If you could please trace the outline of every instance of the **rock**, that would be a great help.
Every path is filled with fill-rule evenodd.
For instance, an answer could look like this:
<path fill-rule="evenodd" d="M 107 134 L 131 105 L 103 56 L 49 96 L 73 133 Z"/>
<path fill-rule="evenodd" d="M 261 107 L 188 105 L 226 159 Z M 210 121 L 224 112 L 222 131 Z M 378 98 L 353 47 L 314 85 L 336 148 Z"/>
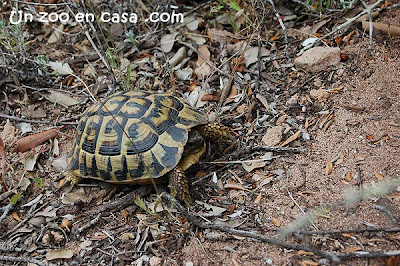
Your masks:
<path fill-rule="evenodd" d="M 303 69 L 310 72 L 318 72 L 325 69 L 330 66 L 338 64 L 340 61 L 340 48 L 334 47 L 314 47 L 304 52 L 301 56 L 297 57 L 294 61 L 294 65 L 299 68 Z"/>
<path fill-rule="evenodd" d="M 264 136 L 263 135 L 262 141 L 264 145 L 269 146 L 275 146 L 279 144 L 282 140 L 282 130 L 283 130 L 282 126 L 274 126 L 276 127 L 269 128 Z"/>
<path fill-rule="evenodd" d="M 329 93 L 324 89 L 320 89 L 316 90 L 314 89 L 310 91 L 310 96 L 315 99 L 322 103 L 323 102 L 324 102 L 328 99 L 329 95 Z"/>

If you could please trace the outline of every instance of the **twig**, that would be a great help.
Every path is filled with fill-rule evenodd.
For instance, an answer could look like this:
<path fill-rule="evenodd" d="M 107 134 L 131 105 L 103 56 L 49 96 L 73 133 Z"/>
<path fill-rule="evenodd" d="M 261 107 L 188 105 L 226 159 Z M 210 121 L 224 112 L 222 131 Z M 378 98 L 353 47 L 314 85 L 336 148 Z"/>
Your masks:
<path fill-rule="evenodd" d="M 216 66 L 215 65 L 214 63 L 210 61 L 203 55 L 193 46 L 192 45 L 187 43 L 180 40 L 177 40 L 178 42 L 179 43 L 186 46 L 187 47 L 192 50 L 200 57 L 209 65 L 215 70 L 222 75 L 227 77 L 231 77 L 232 76 L 228 73 L 223 72 L 223 71 Z M 233 76 L 234 81 L 241 85 L 245 85 L 246 84 L 235 76 Z"/>
<path fill-rule="evenodd" d="M 98 213 L 97 216 L 88 223 L 85 225 L 77 229 L 75 233 L 78 235 L 79 235 L 85 230 L 95 224 L 100 220 L 102 213 Z"/>
<path fill-rule="evenodd" d="M 337 32 L 350 25 L 354 22 L 358 20 L 357 19 L 366 14 L 370 13 L 373 9 L 381 4 L 384 0 L 379 0 L 373 4 L 369 6 L 357 15 L 352 18 L 347 20 L 347 21 L 340 25 L 336 28 L 330 32 L 326 34 L 314 42 L 302 49 L 300 53 L 304 52 L 304 51 L 309 49 L 315 45 L 316 44 Z"/>
<path fill-rule="evenodd" d="M 0 225 L 4 219 L 5 219 L 8 214 L 12 209 L 14 205 L 11 203 L 10 203 L 4 207 L 3 207 L 0 209 L 5 211 L 3 213 L 0 217 Z"/>
<path fill-rule="evenodd" d="M 182 213 L 185 218 L 193 224 L 201 228 L 206 229 L 211 229 L 229 233 L 235 235 L 247 237 L 255 239 L 274 245 L 282 247 L 289 249 L 300 250 L 311 252 L 318 256 L 330 259 L 334 262 L 339 263 L 343 260 L 354 258 L 376 258 L 381 257 L 400 256 L 400 250 L 389 251 L 383 252 L 370 252 L 362 251 L 345 253 L 331 252 L 325 251 L 309 246 L 301 244 L 290 243 L 279 238 L 258 234 L 258 233 L 241 230 L 234 229 L 221 225 L 222 224 L 205 223 L 201 220 L 198 217 L 195 213 L 189 211 L 178 202 L 170 195 L 166 193 L 162 194 L 162 198 L 168 202 L 172 203 L 177 210 Z"/>
<path fill-rule="evenodd" d="M 379 210 L 386 214 L 391 220 L 394 224 L 398 224 L 398 221 L 397 220 L 392 213 L 392 212 L 385 207 L 381 205 L 378 205 L 374 204 L 373 207 L 374 209 Z"/>
<path fill-rule="evenodd" d="M 44 266 L 46 265 L 42 262 L 36 259 L 28 257 L 20 257 L 22 256 L 17 257 L 11 256 L 6 256 L 0 255 L 0 261 L 4 261 L 19 262 L 27 262 L 34 263 L 40 266 Z"/>
<path fill-rule="evenodd" d="M 331 235 L 347 233 L 355 233 L 374 232 L 378 232 L 395 233 L 400 232 L 400 228 L 396 227 L 398 228 L 371 228 L 351 229 L 342 229 L 338 230 L 322 231 L 298 231 L 299 234 L 310 235 L 314 235 L 312 234 L 319 235 Z"/>
<path fill-rule="evenodd" d="M 18 224 L 15 226 L 10 230 L 2 236 L 0 237 L 3 239 L 7 238 L 10 235 L 24 224 L 34 216 L 34 215 L 45 207 L 48 206 L 49 202 L 46 202 L 39 208 L 32 213 L 30 214 Z"/>
<path fill-rule="evenodd" d="M 304 210 L 298 203 L 294 198 L 290 190 L 289 189 L 289 182 L 290 174 L 288 171 L 286 181 L 286 190 L 290 198 L 293 202 L 300 210 L 306 217 L 309 217 Z M 311 218 L 308 218 L 308 222 L 317 230 L 319 230 L 318 228 L 313 222 Z"/>
<path fill-rule="evenodd" d="M 301 153 L 305 153 L 307 150 L 303 148 L 282 147 L 278 146 L 256 146 L 254 147 L 247 147 L 240 149 L 237 150 L 237 152 L 231 154 L 232 159 L 233 158 L 238 158 L 245 154 L 252 154 L 253 152 L 262 151 L 282 152 Z"/>
<path fill-rule="evenodd" d="M 268 0 L 270 3 L 274 12 L 274 13 L 278 20 L 282 29 L 284 34 L 285 46 L 285 52 L 284 56 L 287 57 L 289 53 L 288 52 L 288 40 L 287 31 L 285 26 L 281 18 L 281 17 L 277 11 L 274 4 L 273 0 Z"/>
<path fill-rule="evenodd" d="M 62 122 L 66 120 L 63 120 L 55 122 L 53 121 L 49 121 L 43 120 L 45 121 L 36 120 L 32 120 L 18 117 L 14 116 L 7 115 L 2 113 L 0 113 L 0 117 L 2 118 L 9 119 L 17 121 L 30 123 L 47 124 L 64 125 L 77 125 L 77 123 L 75 122 Z"/>
<path fill-rule="evenodd" d="M 151 187 L 149 186 L 142 186 L 137 189 L 133 191 L 119 199 L 113 201 L 109 203 L 103 205 L 98 208 L 91 210 L 87 211 L 85 215 L 90 215 L 100 213 L 104 213 L 111 210 L 113 211 L 117 211 L 124 208 L 129 205 L 134 204 L 135 196 L 137 196 L 142 197 L 151 192 Z"/>
<path fill-rule="evenodd" d="M 167 201 L 173 203 L 177 210 L 182 213 L 185 218 L 192 223 L 197 226 L 204 229 L 212 229 L 217 230 L 235 235 L 243 236 L 248 237 L 259 240 L 264 242 L 282 247 L 289 249 L 302 250 L 310 252 L 323 257 L 328 258 L 336 262 L 340 262 L 340 258 L 336 254 L 329 252 L 320 250 L 304 245 L 300 244 L 296 244 L 290 243 L 278 238 L 274 237 L 267 236 L 252 232 L 241 230 L 234 229 L 218 224 L 209 223 L 205 223 L 197 217 L 195 213 L 189 211 L 185 208 L 168 194 L 162 194 L 162 198 Z"/>
<path fill-rule="evenodd" d="M 8 197 L 14 194 L 16 192 L 11 191 L 7 191 L 1 194 L 0 195 L 0 202 L 7 198 Z"/>

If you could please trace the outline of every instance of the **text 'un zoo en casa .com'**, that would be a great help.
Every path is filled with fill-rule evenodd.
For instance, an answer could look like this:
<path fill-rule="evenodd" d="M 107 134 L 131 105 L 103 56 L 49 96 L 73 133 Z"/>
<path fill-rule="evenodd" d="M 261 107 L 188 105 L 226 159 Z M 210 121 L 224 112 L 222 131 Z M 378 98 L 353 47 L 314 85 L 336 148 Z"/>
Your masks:
<path fill-rule="evenodd" d="M 86 22 L 93 22 L 98 19 L 103 22 L 108 23 L 108 22 L 115 23 L 131 23 L 136 24 L 139 20 L 139 16 L 135 13 L 120 13 L 102 12 L 99 17 L 92 13 L 84 13 L 80 12 L 72 16 L 65 12 L 58 13 L 52 12 L 51 13 L 45 12 L 39 12 L 39 16 L 31 13 L 27 13 L 22 11 L 17 11 L 13 10 L 10 15 L 10 23 L 14 24 L 18 24 L 22 22 L 29 22 L 36 21 L 44 23 L 55 22 L 67 23 L 71 18 L 77 22 L 85 23 Z M 184 19 L 183 13 L 178 13 L 173 11 L 171 12 L 153 12 L 146 18 L 144 18 L 144 22 L 148 22 L 155 23 L 159 22 L 166 23 L 182 23 Z"/>

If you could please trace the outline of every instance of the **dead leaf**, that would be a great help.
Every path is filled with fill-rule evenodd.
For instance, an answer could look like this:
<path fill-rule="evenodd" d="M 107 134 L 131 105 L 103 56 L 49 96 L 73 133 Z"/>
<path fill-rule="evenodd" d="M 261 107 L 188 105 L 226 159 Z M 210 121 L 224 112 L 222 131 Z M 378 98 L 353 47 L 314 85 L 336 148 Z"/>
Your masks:
<path fill-rule="evenodd" d="M 60 225 L 60 228 L 68 229 L 68 230 L 72 228 L 72 222 L 69 220 L 65 218 L 64 217 Z"/>
<path fill-rule="evenodd" d="M 55 75 L 66 76 L 74 73 L 72 69 L 71 68 L 68 63 L 56 62 L 50 61 L 48 64 L 51 66 L 54 71 L 53 74 Z"/>
<path fill-rule="evenodd" d="M 302 265 L 305 266 L 316 266 L 320 265 L 320 263 L 312 261 L 313 260 L 304 260 L 303 262 L 302 260 Z"/>
<path fill-rule="evenodd" d="M 50 94 L 46 96 L 45 96 L 47 100 L 51 101 L 49 102 L 57 103 L 63 106 L 64 107 L 69 107 L 81 103 L 70 96 L 60 92 L 53 90 L 49 90 Z"/>
<path fill-rule="evenodd" d="M 312 256 L 315 254 L 313 252 L 309 252 L 301 250 L 300 250 L 296 253 L 301 256 L 304 255 L 308 256 Z"/>
<path fill-rule="evenodd" d="M 272 218 L 271 220 L 273 224 L 277 227 L 280 227 L 281 225 L 281 221 L 280 220 L 276 218 Z"/>
<path fill-rule="evenodd" d="M 73 251 L 69 249 L 61 249 L 57 250 L 51 250 L 47 252 L 46 256 L 46 260 L 51 261 L 49 260 L 62 259 L 69 259 L 73 257 Z"/>
<path fill-rule="evenodd" d="M 325 175 L 328 175 L 332 173 L 333 167 L 333 163 L 329 160 L 326 161 Z"/>
<path fill-rule="evenodd" d="M 377 22 L 372 22 L 372 25 L 374 29 L 374 31 L 378 30 L 383 32 L 387 35 L 392 36 L 400 36 L 400 27 L 392 25 L 389 25 L 385 23 Z M 365 31 L 369 33 L 370 27 L 370 22 L 368 21 L 362 21 L 362 27 Z"/>
<path fill-rule="evenodd" d="M 163 35 L 161 39 L 160 46 L 162 50 L 164 53 L 168 53 L 172 50 L 173 46 L 174 46 L 175 38 L 178 34 L 179 33 L 175 32 L 174 33 Z"/>
<path fill-rule="evenodd" d="M 8 146 L 15 142 L 16 138 L 16 129 L 8 119 L 6 123 L 4 126 L 3 130 L 0 134 L 0 136 L 2 139 L 4 143 L 2 143 L 6 146 Z"/>
<path fill-rule="evenodd" d="M 47 42 L 47 43 L 52 44 L 57 43 L 59 40 L 61 36 L 61 31 L 62 33 L 64 29 L 64 25 L 62 24 L 60 24 L 57 29 L 54 29 Z"/>
<path fill-rule="evenodd" d="M 345 176 L 345 181 L 350 182 L 353 178 L 351 172 L 347 172 Z"/>
<path fill-rule="evenodd" d="M 356 252 L 362 250 L 362 248 L 358 246 L 354 246 L 356 247 L 351 247 L 347 248 L 342 251 L 344 253 Z"/>
<path fill-rule="evenodd" d="M 121 214 L 124 219 L 126 219 L 127 218 L 129 214 L 126 210 L 127 209 L 123 209 L 122 211 L 121 209 Z"/>
<path fill-rule="evenodd" d="M 22 220 L 19 216 L 17 212 L 13 212 L 12 215 L 13 218 L 18 221 L 21 222 Z"/>
<path fill-rule="evenodd" d="M 376 178 L 380 181 L 384 179 L 384 175 L 381 174 L 377 172 L 374 173 L 374 174 Z"/>
<path fill-rule="evenodd" d="M 262 193 L 259 193 L 255 200 L 254 199 L 254 204 L 259 204 L 261 201 L 262 197 Z"/>
<path fill-rule="evenodd" d="M 250 65 L 256 62 L 258 62 L 258 47 L 249 47 L 244 54 L 245 64 L 246 68 Z M 270 55 L 270 51 L 264 47 L 262 47 L 260 53 L 260 57 L 264 57 Z"/>
<path fill-rule="evenodd" d="M 294 134 L 291 136 L 280 145 L 281 146 L 283 146 L 281 147 L 285 146 L 298 138 L 301 133 L 301 129 L 299 130 Z"/>
<path fill-rule="evenodd" d="M 224 188 L 234 189 L 241 190 L 250 191 L 250 190 L 246 188 L 242 185 L 238 183 L 231 182 L 226 184 L 225 183 Z"/>
<path fill-rule="evenodd" d="M 208 210 L 212 210 L 208 212 L 205 212 L 210 215 L 217 216 L 228 210 L 225 208 L 223 208 L 216 206 L 211 205 L 201 201 L 196 201 L 198 200 L 194 201 L 198 204 L 202 205 Z"/>
<path fill-rule="evenodd" d="M 209 55 L 211 55 L 209 50 L 208 49 L 206 45 L 203 45 L 198 48 L 198 52 L 202 55 L 209 61 L 210 61 L 211 56 Z M 197 61 L 199 65 L 201 65 L 205 62 L 202 57 L 198 56 L 198 61 Z"/>
<path fill-rule="evenodd" d="M 48 130 L 35 134 L 24 137 L 20 139 L 16 142 L 16 151 L 19 152 L 24 152 L 28 151 L 54 137 L 58 135 L 59 128 L 54 128 L 49 130 Z"/>

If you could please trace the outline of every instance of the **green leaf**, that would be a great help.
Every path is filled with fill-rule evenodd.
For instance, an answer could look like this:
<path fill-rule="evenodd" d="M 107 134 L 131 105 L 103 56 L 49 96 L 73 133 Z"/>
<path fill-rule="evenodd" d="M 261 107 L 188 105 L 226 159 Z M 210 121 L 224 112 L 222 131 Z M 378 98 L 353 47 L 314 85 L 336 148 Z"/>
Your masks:
<path fill-rule="evenodd" d="M 14 205 L 17 203 L 21 195 L 21 193 L 16 193 L 18 194 L 13 195 L 10 201 L 11 201 L 11 204 Z"/>
<path fill-rule="evenodd" d="M 39 177 L 34 177 L 33 181 L 34 180 L 35 187 L 38 187 L 39 188 L 44 186 L 44 179 Z"/>
<path fill-rule="evenodd" d="M 136 195 L 134 201 L 137 206 L 148 213 L 148 214 L 153 215 L 154 215 L 156 214 L 152 212 L 146 205 L 146 204 L 141 197 L 137 196 Z"/>
<path fill-rule="evenodd" d="M 236 1 L 231 1 L 229 5 L 229 7 L 237 11 L 240 11 L 241 9 L 239 5 L 238 5 Z"/>
<path fill-rule="evenodd" d="M 126 73 L 126 77 L 125 84 L 127 89 L 131 88 L 130 87 L 131 71 L 131 65 L 128 65 Z"/>
<path fill-rule="evenodd" d="M 231 11 L 229 11 L 228 14 L 228 18 L 229 22 L 233 28 L 236 33 L 238 31 L 238 27 L 237 26 L 232 19 Z"/>

